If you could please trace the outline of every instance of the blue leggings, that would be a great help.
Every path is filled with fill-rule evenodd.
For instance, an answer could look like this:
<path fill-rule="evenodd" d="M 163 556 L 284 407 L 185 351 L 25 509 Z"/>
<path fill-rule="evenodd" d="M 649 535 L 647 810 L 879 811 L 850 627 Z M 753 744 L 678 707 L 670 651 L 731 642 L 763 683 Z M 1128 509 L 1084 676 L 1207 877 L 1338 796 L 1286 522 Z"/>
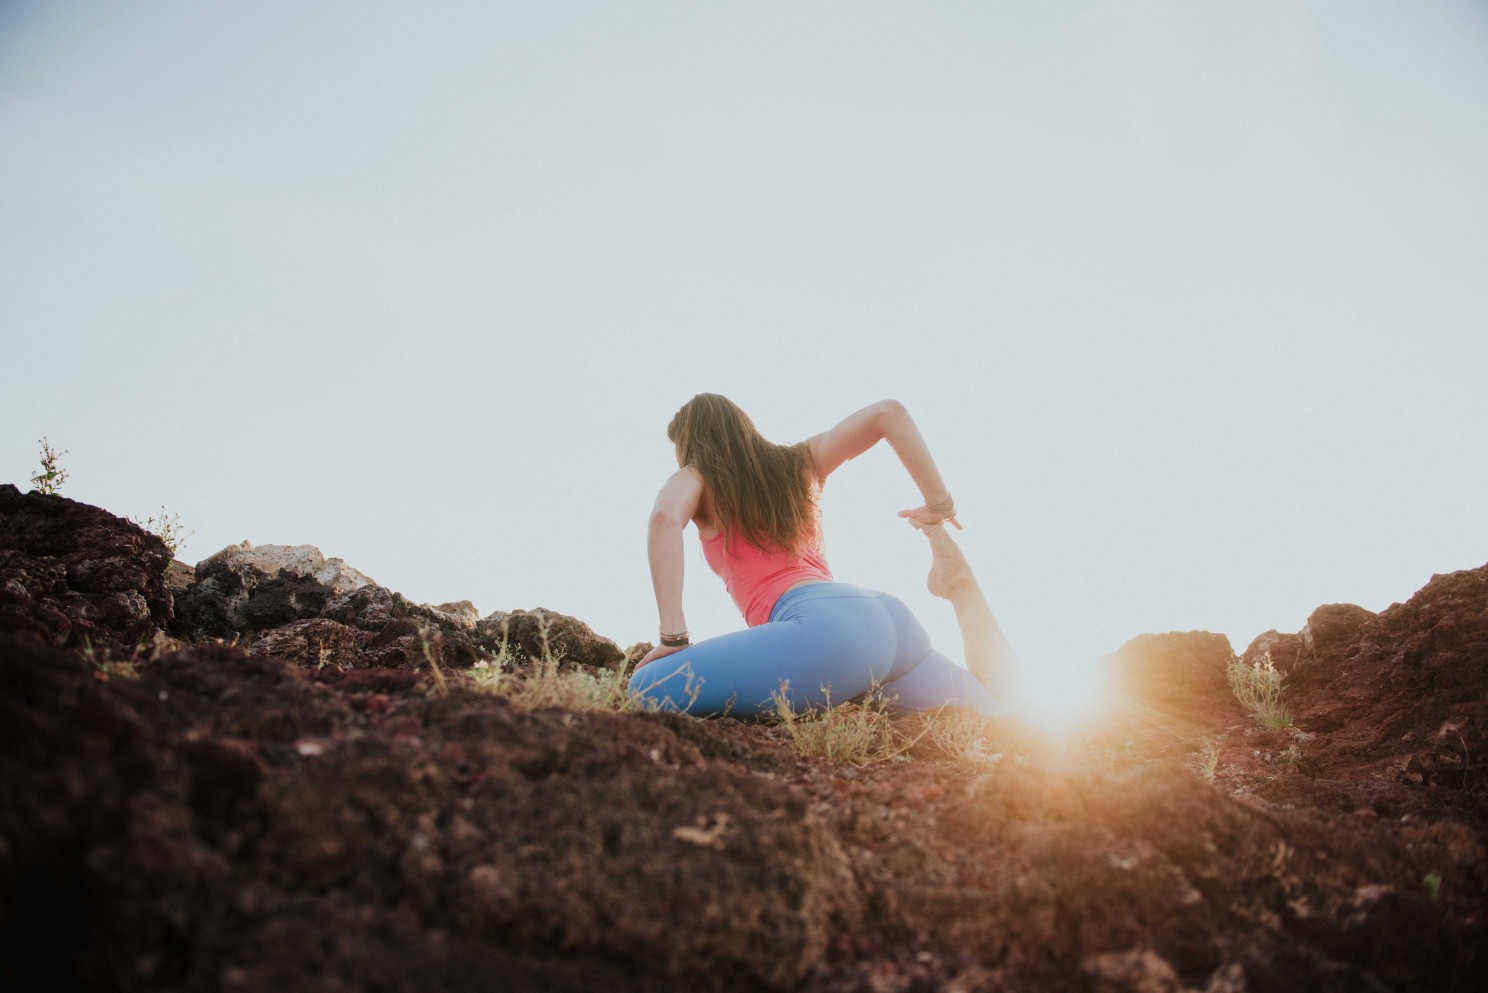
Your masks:
<path fill-rule="evenodd" d="M 826 705 L 851 701 L 880 686 L 894 713 L 932 710 L 948 704 L 973 709 L 991 716 L 1006 709 L 968 672 L 931 647 L 927 633 L 902 601 L 890 595 L 843 583 L 812 583 L 786 592 L 777 600 L 767 623 L 702 641 L 638 669 L 629 679 L 629 692 L 642 706 L 703 716 L 730 715 L 746 718 L 775 712 L 774 696 L 788 680 L 787 698 L 797 711 Z"/>

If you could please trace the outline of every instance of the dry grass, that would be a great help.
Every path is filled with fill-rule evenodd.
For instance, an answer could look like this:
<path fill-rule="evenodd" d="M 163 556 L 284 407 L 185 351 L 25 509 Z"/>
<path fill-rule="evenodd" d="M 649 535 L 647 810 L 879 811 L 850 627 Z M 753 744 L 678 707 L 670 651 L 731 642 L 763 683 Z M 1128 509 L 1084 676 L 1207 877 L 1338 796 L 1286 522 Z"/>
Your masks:
<path fill-rule="evenodd" d="M 860 767 L 903 757 L 914 743 L 901 732 L 883 708 L 880 700 L 871 695 L 864 704 L 851 702 L 832 707 L 828 693 L 826 707 L 797 713 L 789 699 L 789 684 L 786 680 L 772 698 L 780 724 L 797 750 L 804 755 L 849 763 Z"/>
<path fill-rule="evenodd" d="M 1291 726 L 1292 720 L 1289 710 L 1280 702 L 1284 687 L 1281 673 L 1275 669 L 1269 651 L 1249 666 L 1239 657 L 1233 657 L 1227 667 L 1227 678 L 1232 691 L 1244 709 L 1251 713 L 1260 724 L 1269 728 L 1280 729 Z"/>
<path fill-rule="evenodd" d="M 183 643 L 161 631 L 156 631 L 150 640 L 140 642 L 128 654 L 95 645 L 88 639 L 78 653 L 94 667 L 94 677 L 100 680 L 121 679 L 131 680 L 138 678 L 143 667 L 161 655 L 183 647 Z"/>
<path fill-rule="evenodd" d="M 1213 783 L 1217 771 L 1220 749 L 1218 743 L 1211 739 L 1204 739 L 1203 746 L 1195 755 L 1194 770 L 1207 781 Z"/>
<path fill-rule="evenodd" d="M 950 760 L 979 765 L 996 765 L 1003 760 L 1003 751 L 996 750 L 992 742 L 998 727 L 996 722 L 972 710 L 958 707 L 946 707 L 938 710 L 916 715 L 920 730 L 914 737 Z"/>

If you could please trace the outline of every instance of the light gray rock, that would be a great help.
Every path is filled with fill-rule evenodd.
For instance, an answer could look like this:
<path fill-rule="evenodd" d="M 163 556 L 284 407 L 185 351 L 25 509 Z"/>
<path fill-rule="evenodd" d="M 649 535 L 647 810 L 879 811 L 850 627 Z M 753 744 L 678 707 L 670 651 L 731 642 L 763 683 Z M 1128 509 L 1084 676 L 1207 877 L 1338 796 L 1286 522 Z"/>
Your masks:
<path fill-rule="evenodd" d="M 462 600 L 434 605 L 424 605 L 429 609 L 452 622 L 465 630 L 473 630 L 481 618 L 478 611 L 471 600 Z"/>
<path fill-rule="evenodd" d="M 344 594 L 374 583 L 372 579 L 338 557 L 326 558 L 317 547 L 309 545 L 294 546 L 271 544 L 255 546 L 246 541 L 223 549 L 197 566 L 200 570 L 208 561 L 250 566 L 271 577 L 282 570 L 295 575 L 314 580 L 330 589 L 333 594 Z"/>

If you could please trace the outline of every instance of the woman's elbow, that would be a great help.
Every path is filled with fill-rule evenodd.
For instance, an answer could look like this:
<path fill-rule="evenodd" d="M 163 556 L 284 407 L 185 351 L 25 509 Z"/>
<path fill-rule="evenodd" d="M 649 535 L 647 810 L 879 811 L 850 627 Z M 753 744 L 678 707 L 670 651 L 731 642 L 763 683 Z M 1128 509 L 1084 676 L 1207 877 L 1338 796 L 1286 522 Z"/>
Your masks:
<path fill-rule="evenodd" d="M 895 399 L 885 399 L 876 404 L 876 420 L 881 427 L 886 427 L 891 424 L 902 421 L 908 418 L 908 411 L 903 403 Z"/>
<path fill-rule="evenodd" d="M 664 532 L 670 530 L 680 531 L 685 527 L 686 521 L 674 510 L 667 508 L 655 508 L 651 513 L 648 527 L 651 533 Z"/>

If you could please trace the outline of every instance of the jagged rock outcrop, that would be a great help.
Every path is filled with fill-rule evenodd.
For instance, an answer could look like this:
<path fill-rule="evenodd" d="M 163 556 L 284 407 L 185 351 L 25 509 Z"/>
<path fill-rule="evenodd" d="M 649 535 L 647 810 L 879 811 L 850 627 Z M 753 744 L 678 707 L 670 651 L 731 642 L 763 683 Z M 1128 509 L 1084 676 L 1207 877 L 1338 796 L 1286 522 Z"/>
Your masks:
<path fill-rule="evenodd" d="M 338 558 L 327 559 L 313 546 L 264 545 L 256 547 L 245 541 L 217 553 L 196 565 L 193 582 L 178 599 L 176 632 L 195 641 L 207 638 L 231 639 L 318 615 L 333 597 L 351 593 L 371 584 L 370 579 Z"/>
<path fill-rule="evenodd" d="M 1309 617 L 1307 624 L 1296 634 L 1285 634 L 1272 630 L 1257 636 L 1246 649 L 1242 657 L 1248 664 L 1258 662 L 1263 654 L 1269 654 L 1273 665 L 1285 675 L 1294 677 L 1320 659 L 1338 656 L 1356 642 L 1364 625 L 1377 615 L 1365 608 L 1350 604 L 1332 604 L 1318 607 Z"/>
<path fill-rule="evenodd" d="M 179 598 L 175 632 L 191 640 L 219 639 L 239 641 L 261 654 L 277 654 L 301 664 L 344 668 L 428 668 L 431 656 L 436 664 L 454 668 L 470 667 L 481 655 L 456 604 L 448 612 L 414 604 L 399 594 L 377 585 L 339 558 L 326 559 L 314 546 L 250 545 L 246 542 L 228 548 L 197 564 L 194 581 Z"/>
<path fill-rule="evenodd" d="M 13 484 L 0 485 L 0 631 L 22 631 L 54 647 L 78 647 L 87 644 L 127 649 L 147 640 L 171 622 L 174 601 L 164 576 L 172 557 L 162 541 L 130 521 L 55 494 L 21 493 Z"/>
<path fill-rule="evenodd" d="M 479 612 L 471 600 L 461 600 L 433 605 L 428 605 L 430 609 L 464 629 L 471 630 L 475 628 L 481 618 Z"/>
<path fill-rule="evenodd" d="M 1394 605 L 1377 615 L 1351 604 L 1320 607 L 1297 636 L 1263 634 L 1245 652 L 1248 660 L 1267 650 L 1286 677 L 1285 699 L 1298 729 L 1309 735 L 1299 760 L 1311 775 L 1346 780 L 1380 780 L 1452 791 L 1460 802 L 1488 808 L 1482 797 L 1472 792 L 1474 769 L 1488 752 L 1488 570 L 1488 566 L 1436 576 L 1405 603 Z"/>

